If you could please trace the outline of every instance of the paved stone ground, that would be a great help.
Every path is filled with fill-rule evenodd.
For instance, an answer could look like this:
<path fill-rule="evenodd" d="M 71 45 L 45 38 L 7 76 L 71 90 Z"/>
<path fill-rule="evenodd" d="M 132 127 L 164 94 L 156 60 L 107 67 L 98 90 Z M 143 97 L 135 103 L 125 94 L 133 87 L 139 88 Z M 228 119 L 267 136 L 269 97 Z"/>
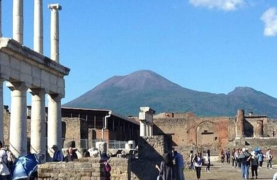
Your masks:
<path fill-rule="evenodd" d="M 211 167 L 211 171 L 208 173 L 209 172 L 205 172 L 205 167 L 206 166 L 202 167 L 201 176 L 201 180 L 243 180 L 241 172 L 239 168 L 234 168 L 229 164 L 227 164 L 215 163 L 213 167 Z M 277 166 L 273 167 L 273 169 L 261 168 L 257 169 L 259 170 L 258 175 L 258 179 L 267 180 L 272 180 L 273 178 L 274 173 L 276 173 L 277 171 Z M 188 180 L 197 180 L 195 172 L 189 172 L 186 168 L 185 173 L 185 179 Z M 250 175 L 249 177 L 251 180 L 252 175 L 250 169 L 249 171 Z"/>

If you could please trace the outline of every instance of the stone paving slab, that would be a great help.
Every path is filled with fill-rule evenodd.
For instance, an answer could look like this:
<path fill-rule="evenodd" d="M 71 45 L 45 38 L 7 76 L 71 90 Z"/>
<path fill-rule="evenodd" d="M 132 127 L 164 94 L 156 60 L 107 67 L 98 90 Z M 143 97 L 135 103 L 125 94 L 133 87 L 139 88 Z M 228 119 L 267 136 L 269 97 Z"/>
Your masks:
<path fill-rule="evenodd" d="M 213 167 L 217 167 L 215 168 L 211 167 L 211 171 L 209 172 L 205 172 L 205 167 L 206 166 L 202 167 L 201 176 L 201 180 L 243 180 L 241 172 L 239 168 L 234 168 L 229 164 L 217 164 Z M 258 175 L 258 179 L 267 180 L 271 180 L 273 179 L 273 175 L 277 172 L 277 167 L 273 167 L 273 169 L 261 168 L 259 168 Z M 189 172 L 186 168 L 185 173 L 185 179 L 188 180 L 197 180 L 196 176 L 196 172 Z M 251 176 L 251 172 L 249 169 L 250 176 L 249 176 L 251 180 L 252 174 Z"/>

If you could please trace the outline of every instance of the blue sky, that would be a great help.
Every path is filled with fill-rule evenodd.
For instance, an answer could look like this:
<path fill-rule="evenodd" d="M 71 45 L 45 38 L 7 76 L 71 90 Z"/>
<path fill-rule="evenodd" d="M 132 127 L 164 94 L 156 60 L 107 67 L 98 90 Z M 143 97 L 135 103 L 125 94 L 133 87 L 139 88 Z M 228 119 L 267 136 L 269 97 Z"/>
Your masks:
<path fill-rule="evenodd" d="M 126 75 L 139 70 L 151 70 L 173 82 L 190 89 L 206 92 L 226 94 L 239 86 L 247 86 L 277 98 L 277 9 L 277 1 L 273 0 L 80 0 L 44 0 L 44 54 L 50 57 L 50 11 L 46 6 L 51 3 L 59 3 L 62 7 L 60 14 L 60 63 L 70 68 L 71 72 L 66 78 L 66 96 L 62 101 L 62 104 L 74 99 L 93 88 L 107 79 L 115 75 Z M 24 5 L 24 45 L 33 48 L 33 0 L 25 0 Z M 2 29 L 4 37 L 12 37 L 12 0 L 2 0 Z M 4 104 L 8 104 L 10 100 L 9 90 L 5 88 Z"/>

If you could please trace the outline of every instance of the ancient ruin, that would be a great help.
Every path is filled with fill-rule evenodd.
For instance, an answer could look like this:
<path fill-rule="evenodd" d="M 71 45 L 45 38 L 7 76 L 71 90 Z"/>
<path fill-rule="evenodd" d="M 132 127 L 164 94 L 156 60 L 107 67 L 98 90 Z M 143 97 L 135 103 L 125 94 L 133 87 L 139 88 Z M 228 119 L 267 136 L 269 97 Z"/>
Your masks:
<path fill-rule="evenodd" d="M 61 7 L 57 4 L 49 6 L 52 12 L 51 51 L 51 59 L 43 55 L 43 35 L 42 0 L 35 0 L 34 41 L 34 50 L 24 46 L 23 41 L 24 36 L 23 29 L 23 0 L 13 0 L 13 40 L 2 36 L 0 39 L 0 63 L 1 67 L 0 72 L 1 79 L 0 92 L 0 106 L 4 106 L 3 97 L 3 82 L 6 81 L 7 86 L 11 91 L 11 112 L 9 128 L 10 128 L 9 141 L 9 148 L 16 157 L 27 154 L 27 105 L 26 94 L 28 90 L 32 96 L 31 146 L 30 148 L 33 153 L 46 154 L 45 109 L 45 95 L 48 94 L 48 127 L 48 141 L 49 147 L 54 144 L 61 145 L 61 99 L 65 94 L 65 83 L 64 76 L 69 75 L 69 69 L 59 63 L 59 43 L 58 11 Z M 0 140 L 4 141 L 3 109 L 0 110 Z"/>

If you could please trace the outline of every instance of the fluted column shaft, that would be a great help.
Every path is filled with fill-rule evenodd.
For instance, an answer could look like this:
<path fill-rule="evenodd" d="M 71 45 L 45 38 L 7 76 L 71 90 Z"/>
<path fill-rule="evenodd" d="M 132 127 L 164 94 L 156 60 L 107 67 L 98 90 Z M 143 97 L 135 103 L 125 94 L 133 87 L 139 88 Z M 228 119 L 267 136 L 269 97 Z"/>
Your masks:
<path fill-rule="evenodd" d="M 38 89 L 31 89 L 32 99 L 31 118 L 31 148 L 30 148 L 32 153 L 41 154 L 47 155 L 46 154 L 46 136 L 45 107 L 45 93 L 44 89 L 36 88 Z"/>
<path fill-rule="evenodd" d="M 43 7 L 43 1 L 41 0 L 34 0 L 34 50 L 39 53 L 42 54 L 43 54 Z"/>
<path fill-rule="evenodd" d="M 13 0 L 13 39 L 17 41 L 22 44 L 23 44 L 23 0 Z"/>
<path fill-rule="evenodd" d="M 146 122 L 144 121 L 140 121 L 140 134 L 141 138 L 142 136 L 146 136 Z"/>
<path fill-rule="evenodd" d="M 53 145 L 57 145 L 60 149 L 62 146 L 62 132 L 61 113 L 61 98 L 58 94 L 50 95 L 52 94 L 48 95 L 48 134 L 47 138 L 48 142 L 48 146 L 50 149 Z"/>
<path fill-rule="evenodd" d="M 9 148 L 10 150 L 16 157 L 27 154 L 27 113 L 26 96 L 27 88 L 24 83 L 18 82 L 14 83 L 9 83 L 8 86 L 10 88 L 11 92 L 11 106 L 10 127 L 10 144 Z"/>
<path fill-rule="evenodd" d="M 59 63 L 59 10 L 63 9 L 62 8 L 59 4 L 50 4 L 48 6 L 51 11 L 51 45 L 51 59 Z"/>

